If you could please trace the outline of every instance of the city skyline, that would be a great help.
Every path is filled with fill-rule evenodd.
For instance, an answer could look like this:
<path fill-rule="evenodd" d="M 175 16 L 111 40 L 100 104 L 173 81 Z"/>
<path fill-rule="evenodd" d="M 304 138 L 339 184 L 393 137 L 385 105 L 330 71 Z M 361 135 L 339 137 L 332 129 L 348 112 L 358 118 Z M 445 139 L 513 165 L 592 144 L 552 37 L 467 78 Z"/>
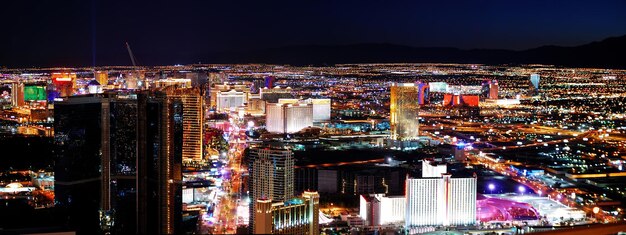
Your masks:
<path fill-rule="evenodd" d="M 622 26 L 626 24 L 626 17 L 618 10 L 626 8 L 623 1 L 584 2 L 534 1 L 519 3 L 496 1 L 469 2 L 463 1 L 382 3 L 378 1 L 298 3 L 280 1 L 268 3 L 246 2 L 229 2 L 209 3 L 196 1 L 166 2 L 106 2 L 93 0 L 87 1 L 53 2 L 23 1 L 6 3 L 6 9 L 15 9 L 0 16 L 4 22 L 12 22 L 5 27 L 6 33 L 1 44 L 0 66 L 19 67 L 42 66 L 89 66 L 130 64 L 124 43 L 128 42 L 132 46 L 140 65 L 154 65 L 202 63 L 243 62 L 245 58 L 231 56 L 268 49 L 300 45 L 346 45 L 368 43 L 385 43 L 418 47 L 449 47 L 465 49 L 506 49 L 523 50 L 551 45 L 564 46 L 576 46 L 626 34 Z"/>
<path fill-rule="evenodd" d="M 626 63 L 622 57 L 626 54 L 625 1 L 449 1 L 244 1 L 42 1 L 26 0 L 3 3 L 0 18 L 4 25 L 0 38 L 0 234 L 244 234 L 361 235 L 384 234 L 626 234 Z"/>

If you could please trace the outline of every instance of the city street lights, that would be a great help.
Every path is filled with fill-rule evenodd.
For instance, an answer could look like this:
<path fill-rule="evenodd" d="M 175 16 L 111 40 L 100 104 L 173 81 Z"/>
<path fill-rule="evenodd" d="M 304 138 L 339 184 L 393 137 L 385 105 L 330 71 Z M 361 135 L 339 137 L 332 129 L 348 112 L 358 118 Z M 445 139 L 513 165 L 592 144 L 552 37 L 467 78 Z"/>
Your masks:
<path fill-rule="evenodd" d="M 495 189 L 495 185 L 492 183 L 491 182 L 488 186 L 489 190 L 490 190 L 490 194 L 493 194 L 493 190 Z"/>
<path fill-rule="evenodd" d="M 525 190 L 526 191 L 525 187 L 521 186 L 520 187 L 519 185 L 518 190 L 521 194 L 524 194 Z"/>

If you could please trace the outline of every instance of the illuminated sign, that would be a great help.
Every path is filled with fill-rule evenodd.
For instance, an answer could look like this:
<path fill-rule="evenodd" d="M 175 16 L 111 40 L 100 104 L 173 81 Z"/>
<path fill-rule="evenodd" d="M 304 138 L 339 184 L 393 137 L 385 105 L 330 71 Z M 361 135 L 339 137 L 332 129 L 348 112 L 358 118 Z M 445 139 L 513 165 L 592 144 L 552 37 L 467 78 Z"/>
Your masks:
<path fill-rule="evenodd" d="M 55 81 L 58 82 L 71 82 L 72 80 L 72 78 L 66 77 L 63 77 L 59 78 L 55 78 Z"/>
<path fill-rule="evenodd" d="M 24 100 L 29 101 L 35 101 L 46 100 L 47 98 L 46 91 L 44 87 L 42 86 L 24 86 Z"/>

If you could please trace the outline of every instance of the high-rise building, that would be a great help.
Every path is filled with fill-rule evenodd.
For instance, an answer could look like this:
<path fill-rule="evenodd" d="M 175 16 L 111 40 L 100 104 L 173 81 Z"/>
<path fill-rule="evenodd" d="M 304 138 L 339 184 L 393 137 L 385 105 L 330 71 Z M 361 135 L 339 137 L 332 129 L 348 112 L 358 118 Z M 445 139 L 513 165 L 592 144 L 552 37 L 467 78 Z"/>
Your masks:
<path fill-rule="evenodd" d="M 268 132 L 285 133 L 292 133 L 297 132 L 305 128 L 313 125 L 313 105 L 299 102 L 294 104 L 289 103 L 287 104 L 283 104 L 267 103 L 265 108 L 266 112 L 266 128 Z"/>
<path fill-rule="evenodd" d="M 24 84 L 20 82 L 13 82 L 11 85 L 11 105 L 14 107 L 19 107 L 24 105 L 25 104 L 24 99 Z"/>
<path fill-rule="evenodd" d="M 269 88 L 273 88 L 276 80 L 275 77 L 271 76 L 267 76 L 266 78 L 265 76 L 265 80 L 264 87 Z"/>
<path fill-rule="evenodd" d="M 467 178 L 452 178 L 450 174 L 444 174 L 440 177 L 418 178 L 409 178 L 406 182 L 406 210 L 405 225 L 407 228 L 419 226 L 439 226 L 462 225 L 471 225 L 476 223 L 476 200 L 477 180 L 475 177 Z"/>
<path fill-rule="evenodd" d="M 254 234 L 298 234 L 315 235 L 319 234 L 319 194 L 316 192 L 307 192 L 300 197 L 284 201 L 273 201 L 269 199 L 257 199 L 255 205 L 253 231 Z"/>
<path fill-rule="evenodd" d="M 243 103 L 247 102 L 250 97 L 250 91 L 249 87 L 245 84 L 229 84 L 223 83 L 225 84 L 213 84 L 210 88 L 209 94 L 210 100 L 210 107 L 217 107 L 218 99 L 218 93 L 226 93 L 221 97 L 225 98 L 232 97 L 229 94 L 233 97 L 238 97 L 242 92 L 244 96 Z M 222 107 L 226 107 L 226 105 L 231 103 L 230 101 L 226 102 L 222 99 Z M 217 109 L 215 110 L 222 111 Z"/>
<path fill-rule="evenodd" d="M 414 83 L 395 83 L 391 85 L 390 113 L 391 135 L 392 140 L 402 141 L 415 140 L 419 139 L 419 134 L 418 130 L 419 126 L 418 115 L 419 110 L 418 99 L 418 90 Z"/>
<path fill-rule="evenodd" d="M 367 195 L 360 195 L 360 201 L 359 216 L 363 219 L 366 225 L 371 226 L 377 226 L 391 224 L 398 224 L 404 222 L 406 206 L 406 198 L 403 196 L 386 196 L 383 194 L 371 194 Z"/>
<path fill-rule="evenodd" d="M 64 212 L 69 226 L 82 233 L 99 233 L 103 232 L 153 234 L 174 233 L 180 231 L 182 218 L 181 180 L 183 128 L 183 101 L 162 92 L 151 93 L 147 92 L 138 94 L 130 93 L 108 93 L 96 95 L 70 97 L 55 104 L 55 141 L 58 147 L 55 170 L 58 180 L 55 181 L 55 201 L 60 211 Z"/>
<path fill-rule="evenodd" d="M 87 233 L 96 233 L 100 231 L 100 215 L 102 186 L 101 179 L 101 153 L 103 142 L 102 135 L 102 105 L 101 98 L 95 97 L 79 97 L 55 104 L 54 120 L 55 142 L 57 146 L 55 164 L 55 207 L 65 215 L 67 225 L 78 232 Z"/>
<path fill-rule="evenodd" d="M 278 103 L 279 98 L 280 99 L 289 99 L 294 97 L 291 93 L 293 89 L 289 87 L 285 88 L 274 87 L 276 88 L 264 88 L 260 90 L 260 98 L 265 101 L 269 103 Z"/>
<path fill-rule="evenodd" d="M 245 92 L 233 90 L 225 92 L 218 91 L 216 94 L 216 111 L 221 112 L 233 111 L 237 108 L 241 106 L 248 101 L 248 94 Z"/>
<path fill-rule="evenodd" d="M 74 90 L 77 86 L 76 85 L 76 80 L 77 76 L 76 73 L 72 73 L 65 72 L 61 73 L 52 73 L 51 76 L 52 81 L 55 87 L 55 89 L 59 94 L 60 97 L 65 97 L 73 95 L 74 91 Z"/>
<path fill-rule="evenodd" d="M 435 177 L 441 177 L 442 175 L 447 173 L 447 164 L 444 162 L 439 162 L 435 161 L 431 158 L 432 159 L 424 159 L 422 162 L 422 178 Z"/>
<path fill-rule="evenodd" d="M 206 72 L 200 71 L 195 71 L 193 72 L 189 72 L 185 74 L 185 78 L 190 80 L 192 88 L 193 87 L 202 87 L 206 84 L 208 83 L 208 76 Z"/>
<path fill-rule="evenodd" d="M 497 80 L 484 80 L 481 85 L 481 93 L 480 97 L 486 99 L 498 99 L 499 86 Z"/>
<path fill-rule="evenodd" d="M 182 101 L 183 119 L 183 139 L 182 156 L 184 161 L 201 161 L 203 154 L 203 147 L 202 140 L 203 132 L 204 114 L 202 88 L 195 88 L 183 89 L 172 87 L 168 87 L 163 91 L 166 91 L 168 97 Z"/>
<path fill-rule="evenodd" d="M 539 90 L 540 79 L 540 75 L 538 74 L 531 74 L 530 77 L 530 88 L 531 92 L 538 92 Z"/>
<path fill-rule="evenodd" d="M 252 147 L 247 150 L 248 168 L 249 175 L 248 182 L 250 202 L 250 229 L 254 228 L 254 214 L 253 210 L 255 207 L 253 203 L 260 199 L 265 199 L 273 201 L 285 201 L 294 197 L 294 166 L 295 162 L 292 151 L 288 149 L 280 149 L 260 147 Z"/>
<path fill-rule="evenodd" d="M 428 83 L 426 83 L 420 82 L 418 85 L 418 104 L 421 105 L 428 104 L 430 101 L 429 92 L 430 94 L 430 88 Z"/>
<path fill-rule="evenodd" d="M 138 102 L 138 164 L 138 199 L 140 203 L 137 210 L 141 216 L 138 221 L 138 234 L 166 234 L 181 233 L 182 225 L 182 169 L 184 134 L 184 103 L 181 96 L 175 94 L 175 88 L 171 87 L 160 91 L 146 91 L 139 93 Z"/>
<path fill-rule="evenodd" d="M 307 99 L 306 102 L 312 104 L 313 114 L 313 122 L 325 122 L 330 121 L 331 115 L 331 99 Z"/>
<path fill-rule="evenodd" d="M 493 80 L 489 85 L 489 98 L 492 99 L 498 99 L 499 93 L 499 86 L 497 80 Z"/>
<path fill-rule="evenodd" d="M 108 78 L 109 80 L 108 72 L 106 71 L 95 71 L 94 75 L 95 79 L 101 86 L 106 87 L 108 84 Z"/>

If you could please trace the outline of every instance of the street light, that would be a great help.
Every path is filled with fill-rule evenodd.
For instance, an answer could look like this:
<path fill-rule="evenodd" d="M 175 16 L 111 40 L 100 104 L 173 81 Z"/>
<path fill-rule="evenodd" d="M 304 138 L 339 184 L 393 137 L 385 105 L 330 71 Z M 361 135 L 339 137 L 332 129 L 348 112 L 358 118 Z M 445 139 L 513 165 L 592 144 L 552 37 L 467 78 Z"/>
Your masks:
<path fill-rule="evenodd" d="M 488 186 L 489 189 L 491 194 L 493 194 L 493 190 L 495 189 L 495 185 L 492 183 L 491 182 Z"/>
<path fill-rule="evenodd" d="M 518 189 L 521 194 L 522 194 L 526 191 L 525 187 L 521 186 L 519 186 Z"/>

